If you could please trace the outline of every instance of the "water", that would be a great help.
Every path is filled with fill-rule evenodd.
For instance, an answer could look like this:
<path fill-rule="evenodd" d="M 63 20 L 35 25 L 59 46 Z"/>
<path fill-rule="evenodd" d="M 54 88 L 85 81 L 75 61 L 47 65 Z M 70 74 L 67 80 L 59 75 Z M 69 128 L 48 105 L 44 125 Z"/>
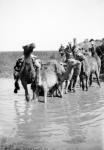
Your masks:
<path fill-rule="evenodd" d="M 41 102 L 30 101 L 32 102 L 25 102 L 24 91 L 22 87 L 18 94 L 14 94 L 13 91 L 14 86 L 13 85 L 14 82 L 13 79 L 0 79 L 0 137 L 4 137 L 3 136 L 11 138 L 16 141 L 23 141 L 27 143 L 31 144 L 39 148 L 45 148 L 51 150 L 81 150 L 104 150 L 104 82 L 101 83 L 101 88 L 99 88 L 97 84 L 93 82 L 93 85 L 88 92 L 84 91 L 84 93 L 78 86 L 76 92 L 77 93 L 71 93 L 64 95 L 63 99 L 57 98 L 52 98 L 48 97 L 47 105 Z M 32 97 L 31 89 L 30 91 L 31 97 Z"/>

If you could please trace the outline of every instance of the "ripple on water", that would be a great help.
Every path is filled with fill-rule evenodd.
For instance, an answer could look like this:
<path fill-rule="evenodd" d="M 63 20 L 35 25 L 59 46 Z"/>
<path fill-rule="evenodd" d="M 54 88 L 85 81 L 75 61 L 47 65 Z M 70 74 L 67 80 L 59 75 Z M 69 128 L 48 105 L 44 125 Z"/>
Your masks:
<path fill-rule="evenodd" d="M 49 148 L 50 144 L 54 148 L 59 148 L 65 147 L 63 149 L 73 146 L 71 145 L 90 143 L 88 144 L 96 145 L 97 141 L 102 144 L 101 137 L 104 137 L 104 132 L 103 128 L 104 122 L 104 85 L 102 82 L 102 87 L 98 88 L 95 83 L 91 89 L 90 87 L 88 92 L 84 91 L 84 93 L 78 86 L 76 92 L 77 93 L 71 93 L 64 95 L 64 99 L 56 98 L 48 98 L 47 104 L 42 103 L 33 101 L 29 103 L 25 101 L 23 88 L 21 86 L 21 89 L 17 95 L 13 93 L 13 85 L 14 83 L 12 79 L 0 79 L 0 132 L 0 136 L 4 135 L 9 136 L 19 137 L 22 139 L 30 141 L 34 143 L 38 143 L 40 145 L 45 145 Z"/>

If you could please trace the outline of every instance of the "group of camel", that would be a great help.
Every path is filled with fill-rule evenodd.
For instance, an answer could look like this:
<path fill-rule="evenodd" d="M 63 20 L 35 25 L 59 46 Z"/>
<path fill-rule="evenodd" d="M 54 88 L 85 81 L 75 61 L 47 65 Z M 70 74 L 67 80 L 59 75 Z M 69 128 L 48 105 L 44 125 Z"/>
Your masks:
<path fill-rule="evenodd" d="M 46 104 L 48 95 L 53 96 L 58 96 L 63 97 L 63 94 L 68 92 L 71 91 L 75 92 L 76 83 L 79 81 L 80 87 L 84 90 L 86 89 L 87 92 L 88 88 L 88 87 L 92 85 L 92 80 L 93 80 L 92 76 L 93 72 L 96 76 L 99 87 L 100 87 L 99 75 L 100 75 L 101 62 L 100 58 L 97 54 L 95 50 L 93 54 L 88 48 L 88 51 L 86 51 L 80 47 L 78 47 L 76 43 L 75 44 L 75 40 L 73 46 L 69 43 L 65 49 L 62 45 L 59 49 L 59 55 L 61 56 L 61 60 L 57 60 L 53 59 L 46 62 L 48 63 L 42 65 L 42 61 L 40 59 L 32 57 L 31 56 L 34 47 L 30 45 L 23 47 L 24 51 L 23 63 L 20 71 L 18 75 L 14 74 L 15 84 L 15 89 L 14 91 L 16 94 L 19 89 L 18 79 L 22 81 L 21 82 L 25 91 L 25 96 L 27 101 L 31 100 L 30 99 L 29 93 L 28 91 L 27 84 L 31 84 L 31 88 L 33 92 L 33 99 L 38 100 L 39 100 L 39 95 L 41 94 L 41 90 L 44 94 L 44 101 Z"/>

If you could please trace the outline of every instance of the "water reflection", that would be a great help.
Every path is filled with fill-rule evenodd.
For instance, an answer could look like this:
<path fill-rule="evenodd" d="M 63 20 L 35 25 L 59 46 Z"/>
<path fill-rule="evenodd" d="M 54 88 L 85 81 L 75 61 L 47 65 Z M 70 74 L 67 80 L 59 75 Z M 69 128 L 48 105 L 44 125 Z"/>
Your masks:
<path fill-rule="evenodd" d="M 64 95 L 64 99 L 54 98 L 48 98 L 48 103 L 46 104 L 33 101 L 27 103 L 24 99 L 24 91 L 21 87 L 21 91 L 16 95 L 14 95 L 13 90 L 13 79 L 5 80 L 0 79 L 2 84 L 0 86 L 3 85 L 0 89 L 0 136 L 4 135 L 9 136 L 13 136 L 13 137 L 28 141 L 36 145 L 43 146 L 50 148 L 63 149 L 67 149 L 71 146 L 72 148 L 78 146 L 83 149 L 83 146 L 87 146 L 91 143 L 92 147 L 99 146 L 99 144 L 103 145 L 104 131 L 104 127 L 103 129 L 104 123 L 104 85 L 102 82 L 102 87 L 98 88 L 95 83 L 94 86 L 90 88 L 88 92 L 84 91 L 84 92 L 78 87 L 76 93 L 69 93 L 68 95 Z"/>

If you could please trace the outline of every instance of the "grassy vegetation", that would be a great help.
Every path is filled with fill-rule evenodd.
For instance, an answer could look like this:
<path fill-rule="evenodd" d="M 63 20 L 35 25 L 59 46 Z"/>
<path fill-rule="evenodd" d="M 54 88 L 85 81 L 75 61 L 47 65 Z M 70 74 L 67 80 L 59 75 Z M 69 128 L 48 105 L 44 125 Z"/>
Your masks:
<path fill-rule="evenodd" d="M 0 150 L 48 150 L 48 149 L 41 147 L 35 145 L 35 142 L 34 145 L 28 142 L 28 141 L 14 142 L 13 141 L 13 140 L 8 139 L 10 138 L 3 137 L 5 138 L 0 139 Z"/>
<path fill-rule="evenodd" d="M 15 64 L 17 59 L 22 55 L 22 52 L 0 52 L 0 77 L 12 77 L 13 75 L 13 68 Z M 39 56 L 37 57 L 44 61 L 46 61 L 46 60 L 54 58 L 55 59 L 59 59 L 58 51 L 40 51 L 38 52 L 38 51 L 33 53 L 37 56 Z"/>

